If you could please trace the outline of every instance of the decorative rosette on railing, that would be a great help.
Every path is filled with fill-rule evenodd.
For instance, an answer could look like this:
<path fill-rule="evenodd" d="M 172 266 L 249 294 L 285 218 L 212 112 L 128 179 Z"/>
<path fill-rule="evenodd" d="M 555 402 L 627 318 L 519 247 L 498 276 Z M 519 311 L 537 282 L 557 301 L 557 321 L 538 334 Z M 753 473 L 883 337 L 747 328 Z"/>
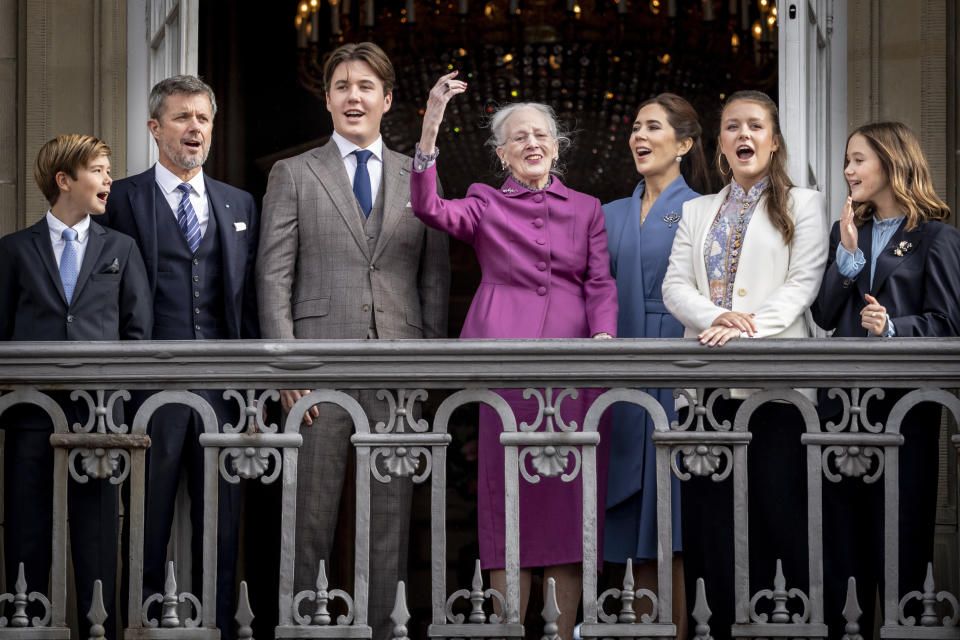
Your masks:
<path fill-rule="evenodd" d="M 121 484 L 130 472 L 130 452 L 120 448 L 101 447 L 87 448 L 73 448 L 68 455 L 68 466 L 71 477 L 78 483 L 87 483 L 91 477 L 95 479 L 109 478 L 110 483 Z M 114 407 L 117 400 L 129 401 L 131 396 L 126 390 L 116 390 L 106 398 L 106 390 L 96 390 L 96 401 L 87 390 L 73 390 L 70 395 L 70 399 L 75 402 L 81 399 L 86 402 L 89 410 L 88 418 L 86 424 L 74 423 L 71 427 L 71 432 L 77 434 L 126 434 L 129 430 L 126 424 L 116 425 L 114 419 Z M 79 458 L 82 472 L 77 470 L 76 462 Z"/>
<path fill-rule="evenodd" d="M 464 624 L 465 616 L 461 613 L 454 614 L 453 606 L 456 601 L 462 599 L 469 601 L 471 608 L 470 612 L 466 618 L 470 624 L 498 624 L 502 622 L 502 617 L 495 614 L 486 615 L 483 608 L 484 601 L 488 599 L 498 601 L 501 612 L 505 610 L 505 601 L 503 595 L 498 591 L 492 588 L 484 590 L 483 585 L 480 560 L 478 559 L 475 564 L 475 570 L 472 581 L 471 589 L 462 589 L 455 592 L 447 599 L 445 609 L 446 619 L 452 624 Z"/>
<path fill-rule="evenodd" d="M 714 481 L 721 481 L 728 477 L 733 467 L 733 454 L 729 446 L 712 442 L 704 423 L 705 419 L 715 432 L 730 432 L 732 426 L 728 419 L 719 423 L 714 414 L 713 406 L 717 398 L 729 398 L 729 389 L 714 389 L 704 402 L 705 389 L 698 388 L 694 397 L 688 389 L 675 389 L 673 393 L 675 398 L 686 397 L 689 409 L 683 424 L 675 420 L 671 425 L 671 431 L 705 434 L 704 441 L 678 446 L 671 450 L 671 466 L 674 474 L 683 481 L 688 480 L 693 476 L 711 476 Z M 689 430 L 696 421 L 695 429 Z M 681 462 L 684 470 L 680 468 Z"/>
<path fill-rule="evenodd" d="M 195 628 L 199 626 L 202 613 L 201 605 L 198 599 L 192 594 L 188 592 L 178 593 L 174 567 L 174 562 L 169 561 L 167 565 L 167 572 L 163 594 L 157 593 L 150 596 L 143 602 L 141 615 L 143 624 L 150 628 Z M 181 622 L 178 611 L 178 605 L 188 602 L 191 604 L 195 613 L 195 617 L 189 617 Z M 155 602 L 161 604 L 161 616 L 159 622 L 154 618 L 149 618 L 149 608 Z"/>
<path fill-rule="evenodd" d="M 35 627 L 49 627 L 52 611 L 51 603 L 42 593 L 34 591 L 28 593 L 24 570 L 24 565 L 21 561 L 18 566 L 18 575 L 14 585 L 15 593 L 6 593 L 0 594 L 0 603 L 9 602 L 13 604 L 13 612 L 9 620 L 5 617 L 0 616 L 0 628 L 4 627 L 23 628 L 30 626 Z M 27 605 L 33 602 L 39 603 L 43 609 L 43 617 L 29 618 L 26 612 Z"/>
<path fill-rule="evenodd" d="M 520 471 L 525 480 L 533 484 L 540 482 L 540 476 L 553 477 L 560 476 L 562 481 L 569 482 L 578 476 L 581 465 L 581 453 L 577 447 L 561 445 L 527 446 L 520 453 Z M 543 433 L 573 432 L 579 428 L 575 421 L 565 422 L 561 415 L 561 405 L 566 398 L 576 400 L 579 394 L 576 388 L 564 388 L 554 400 L 552 387 L 547 387 L 542 394 L 539 389 L 528 388 L 523 391 L 523 399 L 535 398 L 538 403 L 537 416 L 533 423 L 521 422 L 518 429 L 522 432 L 534 432 L 544 425 Z M 536 472 L 531 474 L 526 466 L 528 459 Z M 567 472 L 572 457 L 574 467 Z"/>
<path fill-rule="evenodd" d="M 598 616 L 604 623 L 623 623 L 632 624 L 637 622 L 637 617 L 633 606 L 635 601 L 645 598 L 650 600 L 652 607 L 653 615 L 645 613 L 640 616 L 640 621 L 644 624 L 654 623 L 657 619 L 658 603 L 656 594 L 648 589 L 640 589 L 634 590 L 634 584 L 632 559 L 628 558 L 625 571 L 622 589 L 610 588 L 603 592 L 598 599 Z M 604 607 L 605 601 L 609 598 L 614 598 L 620 600 L 620 612 L 616 614 L 609 614 L 605 612 Z"/>
<path fill-rule="evenodd" d="M 265 484 L 269 484 L 278 478 L 282 467 L 279 448 L 258 446 L 245 446 L 243 447 L 227 447 L 220 450 L 219 463 L 221 475 L 231 483 L 238 483 L 241 478 L 247 480 L 260 479 Z M 279 391 L 272 389 L 266 390 L 257 398 L 254 390 L 246 390 L 246 399 L 236 390 L 231 389 L 224 392 L 223 397 L 228 400 L 237 400 L 240 417 L 236 426 L 226 422 L 222 428 L 224 434 L 278 434 L 279 428 L 276 423 L 266 424 L 263 409 L 267 401 L 277 401 L 280 397 Z M 227 459 L 231 460 L 232 473 L 227 466 Z"/>
<path fill-rule="evenodd" d="M 908 602 L 912 600 L 917 600 L 923 605 L 923 611 L 920 617 L 920 627 L 956 627 L 960 618 L 960 606 L 956 597 L 946 591 L 937 592 L 934 581 L 932 563 L 928 563 L 927 571 L 922 593 L 918 591 L 909 592 L 902 598 L 899 604 L 899 615 L 900 623 L 905 626 L 916 626 L 916 619 L 912 616 L 906 616 L 905 609 Z M 948 602 L 952 609 L 952 615 L 939 619 L 936 610 L 936 602 Z"/>
<path fill-rule="evenodd" d="M 414 483 L 421 483 L 429 477 L 432 466 L 432 458 L 428 448 L 410 443 L 405 443 L 403 437 L 397 437 L 398 444 L 390 446 L 380 446 L 372 449 L 370 461 L 371 472 L 380 483 L 389 482 L 391 477 L 402 478 L 410 477 Z M 395 397 L 388 389 L 377 390 L 376 398 L 388 404 L 388 422 L 379 421 L 374 426 L 374 433 L 380 434 L 426 433 L 429 429 L 428 421 L 416 417 L 416 403 L 426 400 L 429 394 L 423 389 L 406 390 L 398 389 Z"/>
<path fill-rule="evenodd" d="M 337 626 L 348 626 L 353 622 L 354 614 L 354 602 L 350 595 L 339 589 L 328 590 L 328 581 L 325 571 L 325 562 L 321 560 L 319 566 L 318 575 L 316 583 L 316 590 L 307 590 L 297 593 L 293 601 L 293 615 L 296 623 L 301 626 L 331 626 L 332 617 L 327 608 L 332 601 L 338 598 L 346 605 L 347 613 L 337 617 Z M 312 616 L 300 613 L 301 603 L 305 600 L 315 603 L 315 610 Z"/>
<path fill-rule="evenodd" d="M 766 589 L 758 591 L 750 600 L 750 617 L 754 622 L 763 623 L 785 624 L 789 623 L 800 624 L 808 621 L 810 613 L 810 604 L 807 595 L 801 590 L 796 588 L 786 589 L 786 582 L 782 570 L 781 560 L 779 558 L 776 563 L 776 574 L 774 580 L 774 590 Z M 796 598 L 800 600 L 803 606 L 802 613 L 790 615 L 786 605 L 790 598 Z M 758 612 L 756 607 L 759 599 L 766 599 L 773 602 L 774 608 L 770 615 Z"/>
<path fill-rule="evenodd" d="M 884 469 L 884 456 L 881 448 L 867 444 L 876 437 L 866 434 L 882 434 L 885 428 L 882 423 L 871 424 L 867 418 L 867 405 L 874 398 L 880 400 L 884 398 L 884 389 L 873 388 L 866 391 L 861 397 L 859 388 L 849 389 L 831 388 L 826 395 L 831 399 L 840 399 L 843 406 L 841 418 L 837 424 L 829 420 L 825 425 L 826 433 L 847 433 L 849 441 L 840 444 L 824 446 L 822 453 L 822 463 L 824 475 L 832 482 L 839 482 L 841 477 L 862 478 L 867 484 L 875 482 L 881 477 Z M 860 433 L 861 426 L 866 433 Z"/>

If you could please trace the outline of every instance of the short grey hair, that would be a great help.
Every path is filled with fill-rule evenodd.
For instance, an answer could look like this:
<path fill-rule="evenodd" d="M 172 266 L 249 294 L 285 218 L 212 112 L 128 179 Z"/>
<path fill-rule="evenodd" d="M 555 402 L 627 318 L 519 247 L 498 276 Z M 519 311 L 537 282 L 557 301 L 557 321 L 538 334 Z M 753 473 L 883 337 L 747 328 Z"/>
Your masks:
<path fill-rule="evenodd" d="M 210 102 L 211 108 L 211 118 L 215 117 L 217 109 L 216 101 L 213 90 L 208 84 L 195 75 L 176 75 L 160 81 L 152 88 L 148 101 L 149 115 L 151 119 L 159 120 L 163 114 L 165 107 L 165 100 L 168 96 L 176 94 L 185 94 L 189 95 L 206 94 Z"/>
<path fill-rule="evenodd" d="M 568 131 L 560 125 L 555 112 L 553 108 L 546 104 L 533 102 L 520 102 L 506 104 L 499 107 L 489 119 L 489 128 L 492 134 L 486 143 L 493 149 L 496 159 L 496 148 L 502 146 L 506 143 L 506 123 L 510 116 L 519 110 L 528 108 L 539 112 L 547 122 L 550 134 L 558 143 L 558 155 L 571 146 L 571 140 Z M 563 172 L 554 166 L 550 172 L 558 174 Z"/>

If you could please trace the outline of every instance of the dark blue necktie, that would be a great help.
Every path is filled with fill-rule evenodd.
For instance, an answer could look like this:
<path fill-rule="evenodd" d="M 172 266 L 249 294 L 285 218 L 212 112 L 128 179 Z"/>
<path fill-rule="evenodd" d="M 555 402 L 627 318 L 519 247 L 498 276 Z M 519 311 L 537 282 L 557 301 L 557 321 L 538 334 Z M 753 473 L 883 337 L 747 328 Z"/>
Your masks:
<path fill-rule="evenodd" d="M 365 216 L 369 216 L 372 206 L 371 185 L 370 178 L 367 167 L 367 162 L 372 153 L 371 151 L 359 149 L 353 152 L 357 159 L 357 168 L 354 176 L 353 189 L 359 205 Z"/>
<path fill-rule="evenodd" d="M 177 211 L 177 218 L 178 224 L 189 246 L 192 254 L 196 252 L 201 240 L 201 234 L 198 219 L 189 198 L 191 188 L 188 183 L 182 183 L 176 188 L 182 192 L 182 196 Z"/>
<path fill-rule="evenodd" d="M 79 274 L 78 253 L 78 233 L 75 229 L 69 228 L 65 228 L 62 232 L 61 236 L 65 243 L 60 262 L 59 269 L 61 279 L 65 295 L 68 305 L 70 304 Z"/>

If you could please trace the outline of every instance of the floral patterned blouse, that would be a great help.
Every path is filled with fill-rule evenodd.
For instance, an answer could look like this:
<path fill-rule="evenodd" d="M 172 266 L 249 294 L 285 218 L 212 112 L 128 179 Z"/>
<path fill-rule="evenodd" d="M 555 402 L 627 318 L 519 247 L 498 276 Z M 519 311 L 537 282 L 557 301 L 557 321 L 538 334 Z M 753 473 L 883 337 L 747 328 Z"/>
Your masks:
<path fill-rule="evenodd" d="M 719 210 L 713 223 L 707 234 L 704 246 L 704 258 L 708 279 L 710 300 L 715 304 L 728 310 L 732 309 L 734 285 L 744 236 L 758 202 L 764 191 L 769 185 L 769 176 L 754 185 L 745 193 L 743 189 L 736 181 L 732 181 L 730 190 Z"/>

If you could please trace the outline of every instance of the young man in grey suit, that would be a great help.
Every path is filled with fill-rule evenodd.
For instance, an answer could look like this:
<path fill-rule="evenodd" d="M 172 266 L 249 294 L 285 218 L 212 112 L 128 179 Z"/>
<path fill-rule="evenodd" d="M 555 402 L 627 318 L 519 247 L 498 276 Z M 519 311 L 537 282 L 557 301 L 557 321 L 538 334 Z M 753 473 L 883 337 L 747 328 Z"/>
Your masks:
<path fill-rule="evenodd" d="M 324 66 L 325 101 L 335 130 L 329 143 L 298 156 L 277 162 L 271 170 L 263 206 L 263 222 L 257 262 L 258 294 L 262 334 L 264 338 L 361 339 L 445 338 L 450 269 L 446 235 L 423 226 L 414 216 L 409 205 L 409 174 L 411 158 L 387 149 L 379 133 L 382 116 L 391 106 L 395 74 L 389 58 L 375 43 L 345 44 L 331 53 Z M 299 464 L 295 584 L 297 591 L 314 586 L 320 559 L 329 561 L 353 425 L 344 411 L 327 405 L 307 411 Z M 410 480 L 394 478 L 388 485 L 372 480 L 369 620 L 375 640 L 383 640 L 391 636 L 390 616 L 398 580 L 405 576 L 411 490 Z M 357 394 L 372 424 L 388 419 L 386 401 L 377 400 L 373 390 Z M 308 390 L 282 391 L 282 406 L 287 412 Z"/>
<path fill-rule="evenodd" d="M 115 182 L 103 223 L 135 238 L 143 256 L 153 300 L 154 318 L 152 340 L 193 340 L 258 338 L 254 269 L 259 217 L 251 194 L 206 176 L 202 169 L 210 148 L 216 105 L 213 90 L 196 76 L 180 75 L 157 82 L 150 93 L 148 127 L 158 146 L 159 161 L 145 172 Z M 184 405 L 164 405 L 154 414 L 149 427 L 152 443 L 148 452 L 144 544 L 144 597 L 163 592 L 166 569 L 166 555 L 181 468 L 186 470 L 191 506 L 193 572 L 191 590 L 197 596 L 201 591 L 203 508 L 203 451 L 197 438 L 204 428 L 197 414 Z M 236 583 L 241 487 L 219 478 L 218 512 L 216 618 L 223 640 L 235 638 Z M 240 418 L 236 402 L 224 400 L 221 390 L 198 390 L 217 414 L 218 424 L 236 424 Z M 159 607 L 153 605 L 150 616 L 158 615 Z"/>

